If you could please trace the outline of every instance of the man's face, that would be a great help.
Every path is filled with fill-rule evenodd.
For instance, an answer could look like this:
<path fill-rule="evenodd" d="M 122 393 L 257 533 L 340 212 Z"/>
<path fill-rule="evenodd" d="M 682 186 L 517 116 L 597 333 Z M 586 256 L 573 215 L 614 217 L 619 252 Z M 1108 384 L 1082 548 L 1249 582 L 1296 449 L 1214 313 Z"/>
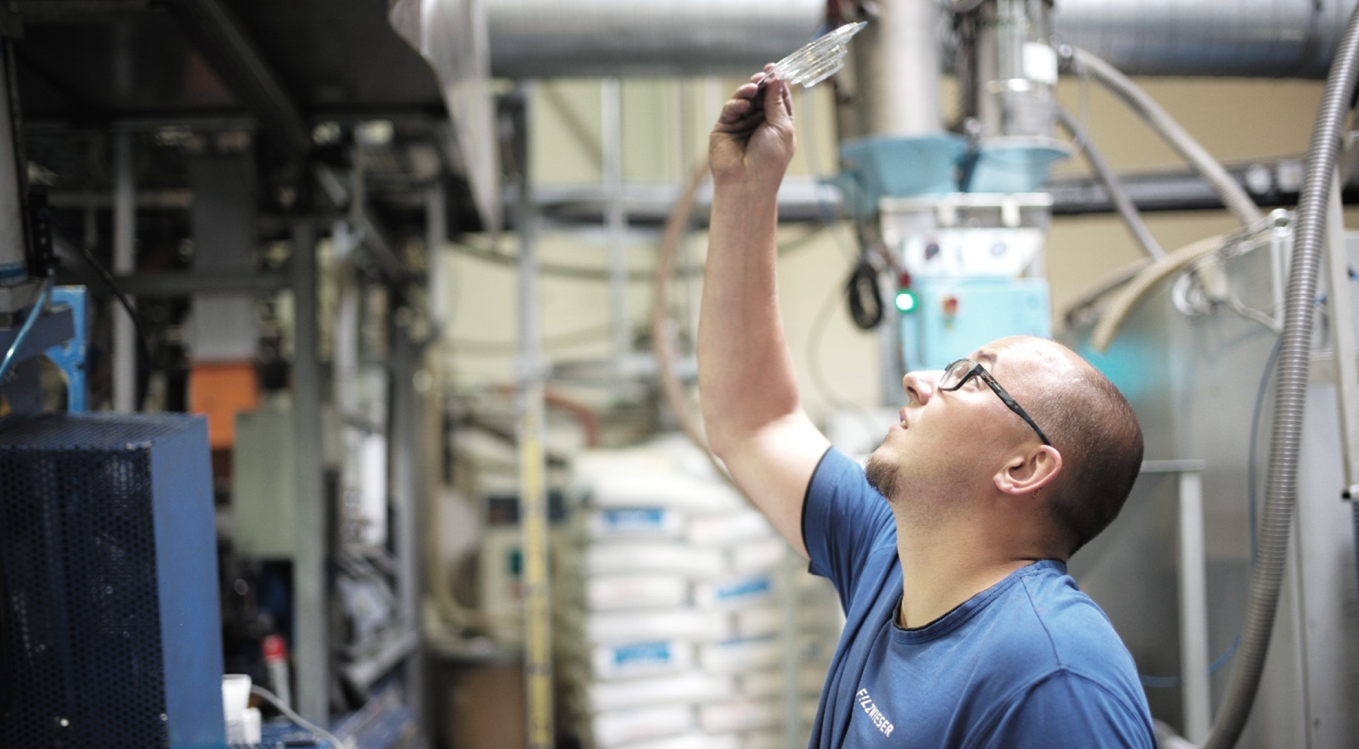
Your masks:
<path fill-rule="evenodd" d="M 892 427 L 865 467 L 870 482 L 893 503 L 915 496 L 941 497 L 978 490 L 991 480 L 1017 446 L 1042 444 L 1039 438 L 1023 419 L 1009 409 L 980 377 L 974 377 L 956 391 L 941 391 L 938 386 L 942 371 L 931 370 L 908 373 L 902 380 L 907 403 L 899 411 L 900 422 Z M 1039 339 L 1017 338 L 998 341 L 973 352 L 969 358 L 982 364 L 1022 407 L 1025 396 L 1045 379 L 1054 354 L 1050 344 Z"/>

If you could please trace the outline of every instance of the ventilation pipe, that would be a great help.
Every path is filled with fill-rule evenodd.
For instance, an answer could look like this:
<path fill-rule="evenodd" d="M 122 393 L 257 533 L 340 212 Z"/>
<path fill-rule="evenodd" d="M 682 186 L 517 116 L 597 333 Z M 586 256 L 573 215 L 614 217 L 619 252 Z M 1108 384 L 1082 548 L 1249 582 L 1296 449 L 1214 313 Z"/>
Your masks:
<path fill-rule="evenodd" d="M 1053 24 L 1056 34 L 1072 45 L 1086 49 L 1130 76 L 1168 75 L 1301 78 L 1323 79 L 1339 45 L 1345 21 L 1356 4 L 1355 0 L 1181 0 L 1148 4 L 1145 0 L 1061 0 L 1056 5 Z"/>
<path fill-rule="evenodd" d="M 484 0 L 492 76 L 523 78 L 576 76 L 601 77 L 644 75 L 727 75 L 756 70 L 806 43 L 815 33 L 826 11 L 825 0 L 627 0 Z"/>
<path fill-rule="evenodd" d="M 824 0 L 573 0 L 483 0 L 493 76 L 519 77 L 735 74 L 780 58 L 811 38 L 827 9 Z M 1340 42 L 1342 26 L 1357 0 L 1189 0 L 1151 4 L 1141 0 L 1060 0 L 1052 15 L 1053 31 L 1065 41 L 1088 50 L 1129 75 L 1168 75 L 1323 78 Z M 908 34 L 907 43 L 884 48 L 883 65 L 891 70 L 935 68 L 952 55 L 941 53 L 939 20 L 937 0 L 867 3 L 878 15 L 854 46 L 876 46 L 871 35 L 879 25 L 885 35 Z M 935 106 L 938 96 L 922 90 L 885 98 L 876 90 L 864 90 L 877 107 Z M 901 112 L 883 115 L 882 122 L 923 122 L 929 115 Z M 424 4 L 464 6 L 468 0 L 425 0 Z M 888 125 L 886 132 L 914 130 L 915 125 Z"/>

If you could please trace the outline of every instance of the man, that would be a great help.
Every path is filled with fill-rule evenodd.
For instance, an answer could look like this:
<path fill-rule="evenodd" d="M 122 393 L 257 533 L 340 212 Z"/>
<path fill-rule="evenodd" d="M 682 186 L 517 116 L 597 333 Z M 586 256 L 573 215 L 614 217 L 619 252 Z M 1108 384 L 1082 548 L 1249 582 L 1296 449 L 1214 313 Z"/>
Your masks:
<path fill-rule="evenodd" d="M 846 612 L 846 625 L 822 694 L 810 747 L 1155 747 L 1151 718 L 1130 656 L 1101 610 L 1066 575 L 1065 560 L 1116 516 L 1140 468 L 1143 440 L 1135 416 L 1119 392 L 1087 362 L 1055 342 L 1025 337 L 994 341 L 943 372 L 912 372 L 903 378 L 906 406 L 864 468 L 832 448 L 801 408 L 795 372 L 776 302 L 776 192 L 795 148 L 790 99 L 785 83 L 754 77 L 727 102 L 709 140 L 714 196 L 699 336 L 699 383 L 708 438 L 740 486 L 817 573 L 835 583 Z"/>

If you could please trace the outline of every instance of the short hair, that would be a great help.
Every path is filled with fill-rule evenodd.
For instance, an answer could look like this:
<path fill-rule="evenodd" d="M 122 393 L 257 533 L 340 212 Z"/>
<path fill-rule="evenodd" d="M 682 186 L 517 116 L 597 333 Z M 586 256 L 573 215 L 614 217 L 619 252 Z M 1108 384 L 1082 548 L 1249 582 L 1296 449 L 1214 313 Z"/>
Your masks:
<path fill-rule="evenodd" d="M 1078 375 L 1045 382 L 1041 392 L 1029 396 L 1026 405 L 1063 458 L 1063 470 L 1049 498 L 1048 508 L 1060 536 L 1072 554 L 1101 533 L 1119 514 L 1141 469 L 1143 450 L 1143 435 L 1135 413 L 1123 394 L 1101 373 L 1083 359 Z"/>

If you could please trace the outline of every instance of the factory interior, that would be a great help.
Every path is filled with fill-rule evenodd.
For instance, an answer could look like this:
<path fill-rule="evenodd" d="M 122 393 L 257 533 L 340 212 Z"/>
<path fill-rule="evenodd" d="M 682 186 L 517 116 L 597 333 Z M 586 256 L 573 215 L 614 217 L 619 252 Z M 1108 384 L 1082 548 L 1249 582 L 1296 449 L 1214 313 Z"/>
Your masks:
<path fill-rule="evenodd" d="M 0 5 L 0 350 L 0 748 L 793 749 L 804 746 L 844 618 L 839 600 L 729 481 L 704 444 L 695 352 L 711 200 L 707 136 L 731 92 L 772 61 L 808 70 L 791 88 L 798 149 L 779 193 L 778 301 L 808 415 L 844 453 L 866 457 L 898 418 L 904 372 L 939 369 L 994 338 L 1022 334 L 1053 338 L 1080 352 L 1127 395 L 1146 434 L 1143 470 L 1117 522 L 1070 561 L 1070 575 L 1107 615 L 1134 658 L 1162 747 L 1359 747 L 1359 372 L 1355 356 L 1359 301 L 1358 6 L 1354 0 L 747 0 L 1 0 Z"/>

